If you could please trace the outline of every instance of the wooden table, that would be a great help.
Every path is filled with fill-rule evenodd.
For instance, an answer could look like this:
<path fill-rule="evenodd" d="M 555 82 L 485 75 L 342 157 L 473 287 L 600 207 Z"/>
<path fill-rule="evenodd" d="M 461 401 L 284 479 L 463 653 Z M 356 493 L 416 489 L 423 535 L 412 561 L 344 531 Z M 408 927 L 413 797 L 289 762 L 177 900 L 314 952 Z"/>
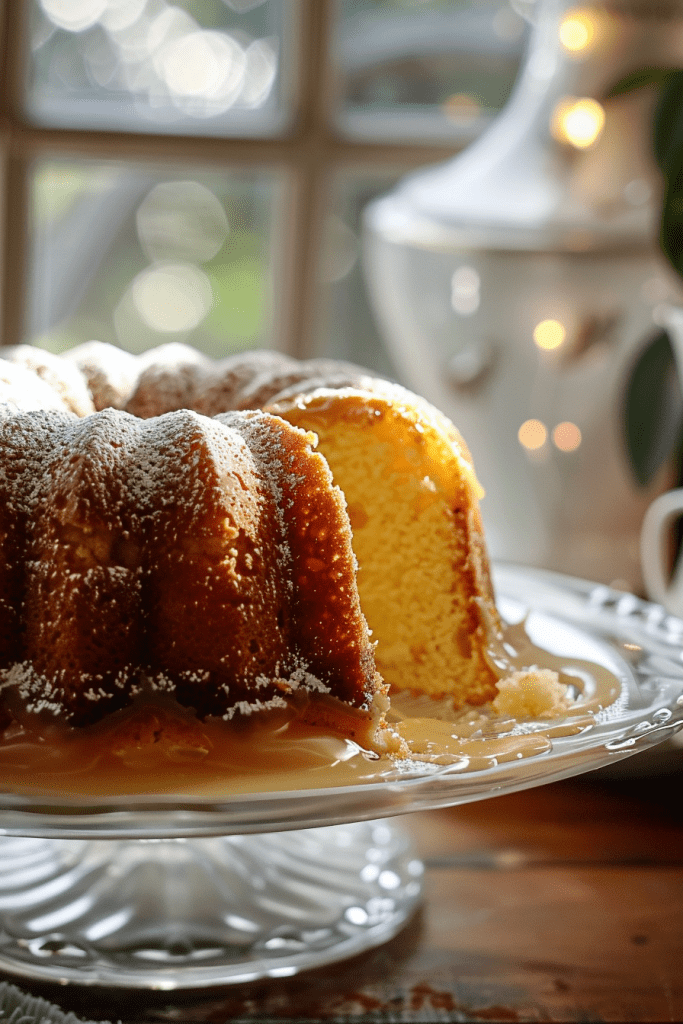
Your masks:
<path fill-rule="evenodd" d="M 229 1021 L 340 1021 L 366 1024 L 393 1021 L 683 1021 L 683 751 L 657 774 L 591 775 L 452 809 L 414 814 L 402 819 L 426 864 L 425 905 L 404 931 L 390 943 L 344 964 L 289 979 L 187 996 L 115 995 L 35 986 L 30 989 L 83 1016 L 135 1024 L 219 1024 Z"/>

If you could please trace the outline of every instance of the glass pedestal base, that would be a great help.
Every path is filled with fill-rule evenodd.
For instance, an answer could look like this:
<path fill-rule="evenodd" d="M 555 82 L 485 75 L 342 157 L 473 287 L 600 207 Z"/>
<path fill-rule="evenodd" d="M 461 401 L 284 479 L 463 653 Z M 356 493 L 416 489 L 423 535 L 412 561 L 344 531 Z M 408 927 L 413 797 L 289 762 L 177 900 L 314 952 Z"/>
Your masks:
<path fill-rule="evenodd" d="M 192 839 L 59 840 L 36 838 L 0 839 L 0 969 L 20 977 L 53 982 L 162 990 L 242 983 L 265 977 L 284 977 L 357 954 L 394 937 L 417 907 L 421 893 L 422 866 L 402 832 L 384 822 L 366 822 L 287 832 Z"/>

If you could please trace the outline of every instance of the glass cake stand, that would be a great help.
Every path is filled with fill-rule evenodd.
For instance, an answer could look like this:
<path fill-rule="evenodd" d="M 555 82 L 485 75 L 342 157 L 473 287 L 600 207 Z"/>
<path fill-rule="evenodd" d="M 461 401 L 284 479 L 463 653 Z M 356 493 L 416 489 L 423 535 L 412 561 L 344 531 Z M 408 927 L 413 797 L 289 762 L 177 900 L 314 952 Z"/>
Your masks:
<path fill-rule="evenodd" d="M 667 739 L 683 724 L 683 621 L 667 615 L 663 609 L 609 588 L 539 570 L 500 564 L 494 573 L 500 611 L 510 623 L 525 619 L 527 633 L 537 645 L 563 657 L 598 662 L 618 677 L 621 695 L 579 734 L 558 736 L 546 752 L 472 772 L 463 759 L 450 767 L 407 762 L 381 771 L 370 782 L 342 787 L 230 796 L 221 801 L 190 797 L 152 796 L 90 800 L 0 793 L 0 969 L 20 977 L 52 982 L 162 990 L 189 989 L 286 976 L 348 957 L 388 940 L 404 926 L 420 903 L 422 866 L 402 831 L 386 819 L 409 812 L 465 803 L 544 784 L 604 766 Z"/>

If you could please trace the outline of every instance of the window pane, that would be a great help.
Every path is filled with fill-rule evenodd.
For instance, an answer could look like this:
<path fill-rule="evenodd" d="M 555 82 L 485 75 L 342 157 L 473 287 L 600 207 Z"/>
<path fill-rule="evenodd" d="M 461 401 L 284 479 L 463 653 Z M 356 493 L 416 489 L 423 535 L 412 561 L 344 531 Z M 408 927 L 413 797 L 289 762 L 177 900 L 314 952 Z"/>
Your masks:
<path fill-rule="evenodd" d="M 27 114 L 36 124 L 61 127 L 218 135 L 264 135 L 282 130 L 288 117 L 288 81 L 283 69 L 292 63 L 287 57 L 299 0 L 30 0 Z"/>
<path fill-rule="evenodd" d="M 338 0 L 335 52 L 341 84 L 340 127 L 354 137 L 436 139 L 451 138 L 465 142 L 477 135 L 507 100 L 519 69 L 526 40 L 526 24 L 506 0 Z"/>
<path fill-rule="evenodd" d="M 325 297 L 318 334 L 317 354 L 348 360 L 392 378 L 397 379 L 397 371 L 380 336 L 370 305 L 363 275 L 361 252 L 362 211 L 368 202 L 392 189 L 398 178 L 385 172 L 370 173 L 341 175 L 336 184 L 331 204 L 333 210 L 326 224 L 323 257 L 320 262 L 319 283 Z"/>
<path fill-rule="evenodd" d="M 137 352 L 166 341 L 184 341 L 215 357 L 237 350 L 271 344 L 272 311 L 271 227 L 281 184 L 272 176 L 255 171 L 215 172 L 189 167 L 173 170 L 105 162 L 60 162 L 51 160 L 36 164 L 32 178 L 31 276 L 29 281 L 28 338 L 54 352 L 94 338 Z"/>

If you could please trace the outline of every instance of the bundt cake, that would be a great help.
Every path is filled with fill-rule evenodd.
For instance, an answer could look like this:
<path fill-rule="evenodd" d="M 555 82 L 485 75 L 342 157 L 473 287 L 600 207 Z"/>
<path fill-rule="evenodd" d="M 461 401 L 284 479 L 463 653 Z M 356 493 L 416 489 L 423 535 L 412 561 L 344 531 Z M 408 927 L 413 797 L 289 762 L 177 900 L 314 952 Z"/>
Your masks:
<path fill-rule="evenodd" d="M 137 357 L 95 341 L 57 357 L 22 346 L 4 351 L 0 367 L 0 687 L 5 721 L 88 725 L 146 699 L 169 696 L 198 715 L 232 719 L 301 700 L 311 721 L 339 727 L 341 707 L 344 730 L 379 748 L 387 745 L 386 692 L 394 688 L 448 698 L 456 706 L 485 703 L 496 694 L 496 677 L 486 651 L 498 628 L 478 508 L 479 491 L 467 449 L 453 425 L 425 401 L 352 365 L 323 359 L 301 362 L 275 353 L 255 352 L 215 362 L 182 345 L 167 345 Z"/>

